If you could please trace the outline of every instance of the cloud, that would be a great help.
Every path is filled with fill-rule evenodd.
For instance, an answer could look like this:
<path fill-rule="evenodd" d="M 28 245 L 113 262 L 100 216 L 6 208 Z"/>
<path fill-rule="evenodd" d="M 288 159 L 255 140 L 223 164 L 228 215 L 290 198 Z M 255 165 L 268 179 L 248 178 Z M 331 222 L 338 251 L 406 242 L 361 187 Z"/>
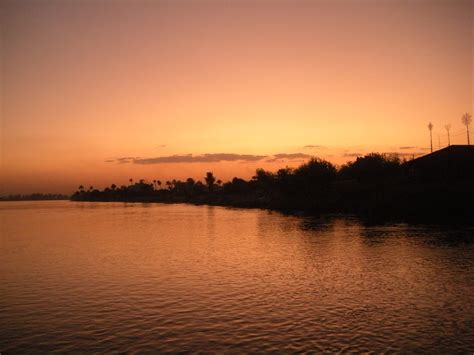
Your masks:
<path fill-rule="evenodd" d="M 141 159 L 138 157 L 119 157 L 121 158 L 108 159 L 104 160 L 104 162 L 109 163 L 116 163 L 121 164 L 130 163 L 134 161 L 136 159 Z"/>
<path fill-rule="evenodd" d="M 302 148 L 307 149 L 326 149 L 328 148 L 322 145 L 306 145 Z"/>
<path fill-rule="evenodd" d="M 387 156 L 398 156 L 402 158 L 407 157 L 418 156 L 424 154 L 424 153 L 417 152 L 411 151 L 413 152 L 403 152 L 393 151 L 390 151 L 386 152 L 382 152 L 379 154 L 383 154 Z M 356 152 L 352 153 L 351 152 L 347 152 L 343 154 L 343 157 L 346 157 L 353 158 L 366 156 L 369 153 L 360 153 Z"/>
<path fill-rule="evenodd" d="M 345 157 L 354 157 L 365 156 L 363 155 L 365 154 L 356 152 L 352 153 L 346 152 L 342 155 Z"/>
<path fill-rule="evenodd" d="M 307 154 L 301 153 L 294 153 L 290 154 L 282 153 L 280 154 L 276 154 L 271 157 L 271 158 L 266 160 L 266 162 L 273 162 L 283 160 L 289 160 L 302 159 L 306 159 L 311 157 L 312 156 Z"/>
<path fill-rule="evenodd" d="M 111 163 L 116 163 L 121 164 L 130 163 L 142 165 L 162 164 L 171 163 L 207 163 L 230 162 L 242 162 L 240 163 L 263 161 L 268 162 L 285 161 L 289 160 L 294 161 L 301 161 L 310 158 L 311 155 L 300 153 L 283 153 L 272 155 L 233 154 L 229 153 L 208 153 L 210 154 L 195 155 L 191 154 L 164 156 L 147 158 L 133 157 L 122 157 L 114 159 L 108 159 L 104 162 Z"/>
<path fill-rule="evenodd" d="M 174 163 L 212 163 L 226 161 L 244 161 L 248 162 L 259 161 L 268 157 L 264 155 L 234 154 L 226 153 L 219 153 L 215 154 L 211 154 L 195 155 L 190 154 L 184 155 L 178 155 L 166 156 L 150 158 L 137 158 L 132 161 L 135 164 L 139 164 L 146 165 L 151 164 Z"/>
<path fill-rule="evenodd" d="M 418 148 L 415 146 L 403 146 L 398 148 L 401 150 L 414 149 Z"/>
<path fill-rule="evenodd" d="M 117 163 L 122 164 L 129 163 L 137 159 L 139 159 L 139 157 L 120 157 L 122 158 L 117 158 L 116 161 Z"/>
<path fill-rule="evenodd" d="M 424 153 L 414 152 L 385 152 L 381 154 L 383 154 L 391 156 L 407 157 L 416 156 Z"/>
<path fill-rule="evenodd" d="M 157 144 L 156 149 L 162 148 L 165 148 L 166 146 L 166 144 L 160 144 L 162 145 L 158 145 Z"/>

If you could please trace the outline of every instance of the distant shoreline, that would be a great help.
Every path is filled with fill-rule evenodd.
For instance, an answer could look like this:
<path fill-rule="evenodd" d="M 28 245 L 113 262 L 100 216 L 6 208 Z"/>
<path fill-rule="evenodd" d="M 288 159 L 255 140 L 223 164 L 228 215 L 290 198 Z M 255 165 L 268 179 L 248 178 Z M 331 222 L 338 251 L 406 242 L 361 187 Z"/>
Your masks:
<path fill-rule="evenodd" d="M 202 182 L 189 178 L 185 181 L 174 180 L 165 182 L 166 189 L 159 180 L 150 181 L 142 180 L 118 187 L 114 184 L 101 191 L 90 187 L 87 191 L 82 185 L 70 198 L 75 201 L 134 202 L 187 203 L 198 205 L 222 206 L 244 208 L 258 208 L 292 213 L 299 212 L 312 215 L 329 214 L 355 215 L 366 221 L 375 223 L 396 222 L 449 224 L 453 223 L 474 224 L 474 146 L 452 146 L 420 158 L 409 161 L 401 161 L 398 157 L 375 153 L 369 154 L 339 168 L 324 160 L 314 158 L 296 168 L 286 168 L 273 172 L 257 169 L 256 174 L 251 180 L 236 178 L 224 183 L 214 177 L 213 172 L 208 172 Z"/>
<path fill-rule="evenodd" d="M 25 195 L 19 194 L 3 196 L 0 196 L 0 202 L 15 201 L 35 201 L 58 200 L 70 200 L 72 196 L 61 194 L 48 194 L 38 193 L 34 193 L 32 194 L 27 194 Z"/>

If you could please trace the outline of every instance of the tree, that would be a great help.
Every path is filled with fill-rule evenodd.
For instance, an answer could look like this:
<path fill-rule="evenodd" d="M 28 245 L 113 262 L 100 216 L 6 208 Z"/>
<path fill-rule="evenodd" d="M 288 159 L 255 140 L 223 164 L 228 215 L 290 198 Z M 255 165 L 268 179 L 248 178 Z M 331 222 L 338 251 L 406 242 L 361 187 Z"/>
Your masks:
<path fill-rule="evenodd" d="M 133 179 L 131 178 L 129 180 L 131 186 L 133 183 Z"/>
<path fill-rule="evenodd" d="M 207 172 L 206 175 L 205 180 L 207 187 L 208 185 L 208 190 L 211 191 L 213 190 L 214 184 L 216 180 L 212 172 Z"/>
<path fill-rule="evenodd" d="M 78 187 L 79 191 L 83 191 L 84 190 L 84 186 L 82 185 L 81 185 Z"/>
<path fill-rule="evenodd" d="M 162 182 L 159 180 L 157 180 L 157 184 L 161 189 Z"/>
<path fill-rule="evenodd" d="M 327 161 L 317 158 L 311 158 L 310 160 L 297 168 L 294 172 L 297 177 L 302 177 L 306 180 L 314 183 L 327 184 L 331 182 L 335 179 L 336 173 L 336 169 L 334 165 Z"/>
<path fill-rule="evenodd" d="M 400 159 L 396 156 L 392 156 L 376 153 L 371 153 L 361 157 L 357 157 L 356 161 L 350 162 L 341 167 L 339 174 L 343 179 L 355 179 L 363 183 L 371 185 L 375 184 L 377 182 L 382 182 L 385 180 L 395 176 L 399 173 L 401 165 Z"/>
<path fill-rule="evenodd" d="M 467 140 L 469 146 L 470 144 L 469 125 L 472 121 L 471 115 L 467 113 L 465 113 L 462 117 L 461 119 L 463 124 L 466 126 L 467 134 Z"/>
<path fill-rule="evenodd" d="M 111 189 L 115 191 L 116 187 L 117 187 L 116 184 L 112 184 L 111 187 Z"/>

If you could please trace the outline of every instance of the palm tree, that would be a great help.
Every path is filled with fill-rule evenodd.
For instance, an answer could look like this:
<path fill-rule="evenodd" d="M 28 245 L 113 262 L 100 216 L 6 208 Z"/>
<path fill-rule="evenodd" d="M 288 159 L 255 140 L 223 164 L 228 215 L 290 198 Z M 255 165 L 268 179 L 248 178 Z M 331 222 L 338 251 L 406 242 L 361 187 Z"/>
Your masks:
<path fill-rule="evenodd" d="M 469 124 L 472 122 L 471 115 L 467 113 L 465 113 L 462 117 L 461 119 L 463 124 L 466 125 L 467 135 L 468 146 L 469 144 L 470 146 L 469 126 Z"/>
<path fill-rule="evenodd" d="M 162 182 L 159 180 L 157 180 L 157 184 L 161 189 Z"/>
<path fill-rule="evenodd" d="M 165 183 L 168 187 L 169 190 L 171 190 L 171 182 L 170 181 L 166 181 L 166 183 Z"/>
<path fill-rule="evenodd" d="M 428 126 L 428 128 L 430 132 L 430 144 L 431 154 L 433 151 L 432 138 L 432 134 L 433 124 L 430 122 Z"/>
<path fill-rule="evenodd" d="M 207 172 L 205 178 L 206 184 L 208 187 L 209 191 L 212 191 L 214 184 L 215 180 L 216 180 L 212 172 Z"/>
<path fill-rule="evenodd" d="M 90 186 L 89 189 L 91 191 L 94 189 L 93 186 Z"/>
<path fill-rule="evenodd" d="M 452 125 L 448 124 L 444 126 L 447 132 L 448 140 L 448 146 L 450 146 L 450 132 L 451 126 Z"/>
<path fill-rule="evenodd" d="M 116 184 L 112 184 L 111 187 L 111 189 L 115 191 L 116 187 L 117 187 Z"/>
<path fill-rule="evenodd" d="M 81 185 L 78 187 L 79 191 L 83 191 L 84 190 L 84 186 L 82 185 Z"/>
<path fill-rule="evenodd" d="M 133 179 L 131 178 L 129 180 L 131 186 L 133 183 Z"/>

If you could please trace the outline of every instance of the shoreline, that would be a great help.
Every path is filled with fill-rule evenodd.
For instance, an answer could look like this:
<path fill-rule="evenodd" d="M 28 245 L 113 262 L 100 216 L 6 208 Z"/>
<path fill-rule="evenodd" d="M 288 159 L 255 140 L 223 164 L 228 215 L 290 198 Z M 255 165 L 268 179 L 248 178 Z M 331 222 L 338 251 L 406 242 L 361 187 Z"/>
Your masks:
<path fill-rule="evenodd" d="M 263 210 L 271 212 L 277 212 L 288 216 L 311 217 L 316 218 L 324 216 L 339 217 L 354 219 L 358 220 L 365 225 L 407 224 L 416 225 L 426 225 L 447 226 L 454 225 L 470 227 L 474 227 L 474 220 L 467 218 L 454 218 L 451 216 L 444 219 L 440 219 L 435 216 L 432 218 L 423 218 L 418 216 L 409 217 L 402 214 L 386 217 L 372 213 L 368 215 L 352 212 L 320 210 L 320 211 L 300 209 L 281 208 L 269 206 L 232 203 L 220 203 L 213 201 L 204 202 L 202 201 L 180 200 L 152 200 L 148 199 L 124 200 L 80 200 L 68 199 L 72 202 L 96 202 L 111 203 L 115 202 L 120 203 L 134 203 L 147 204 L 156 203 L 169 205 L 176 204 L 182 204 L 198 206 L 203 206 L 220 207 L 236 209 L 254 209 Z"/>

